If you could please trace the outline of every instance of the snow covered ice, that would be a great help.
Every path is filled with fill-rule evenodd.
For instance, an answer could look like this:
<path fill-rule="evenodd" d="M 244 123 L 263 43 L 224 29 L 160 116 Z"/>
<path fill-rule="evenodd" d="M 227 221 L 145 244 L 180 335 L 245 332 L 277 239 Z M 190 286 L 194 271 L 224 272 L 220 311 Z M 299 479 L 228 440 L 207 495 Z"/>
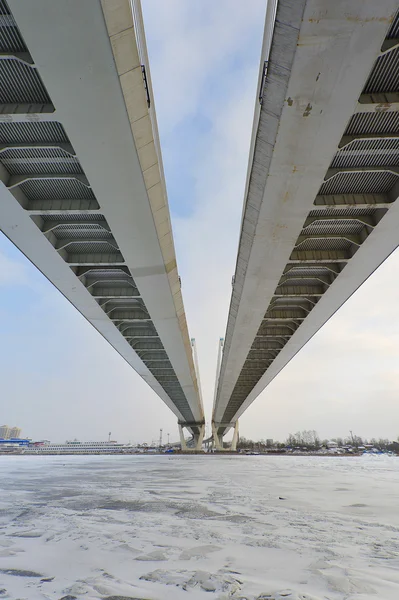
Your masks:
<path fill-rule="evenodd" d="M 339 458 L 331 457 L 137 456 L 78 456 L 38 457 L 0 457 L 0 599 L 74 599 L 225 600 L 229 598 L 239 600 L 399 600 L 399 459 L 384 457 Z"/>

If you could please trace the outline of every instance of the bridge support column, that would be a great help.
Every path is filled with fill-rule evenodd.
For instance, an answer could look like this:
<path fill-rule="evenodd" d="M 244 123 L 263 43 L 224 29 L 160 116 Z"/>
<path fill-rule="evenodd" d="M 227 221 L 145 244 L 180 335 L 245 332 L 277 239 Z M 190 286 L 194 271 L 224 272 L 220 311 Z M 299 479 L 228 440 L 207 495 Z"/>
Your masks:
<path fill-rule="evenodd" d="M 234 427 L 234 432 L 232 441 L 231 446 L 231 451 L 236 452 L 237 450 L 237 445 L 239 438 L 239 424 L 238 420 L 237 420 Z"/>
<path fill-rule="evenodd" d="M 237 445 L 239 437 L 239 429 L 238 420 L 234 423 L 212 423 L 212 432 L 214 448 L 218 451 L 230 451 L 237 452 Z M 223 442 L 223 435 L 218 433 L 218 430 L 223 427 L 225 429 L 234 427 L 234 432 L 232 441 L 230 447 L 224 449 Z"/>
<path fill-rule="evenodd" d="M 183 426 L 179 423 L 178 425 L 179 429 L 180 441 L 181 445 L 181 449 L 183 452 L 187 452 L 188 450 L 188 449 L 184 435 L 184 431 Z"/>
<path fill-rule="evenodd" d="M 204 438 L 205 432 L 205 424 L 201 425 L 201 426 L 198 434 L 194 434 L 194 450 L 197 451 L 201 451 L 202 447 L 202 443 Z"/>
<path fill-rule="evenodd" d="M 202 449 L 202 445 L 205 433 L 205 423 L 180 423 L 179 421 L 178 425 L 180 438 L 181 448 L 183 452 L 200 452 Z M 192 432 L 194 428 L 193 438 L 190 442 L 190 446 L 188 446 L 184 436 L 184 428 L 190 428 Z"/>
<path fill-rule="evenodd" d="M 218 428 L 214 425 L 216 424 L 212 423 L 212 428 L 213 442 L 214 446 L 217 451 L 222 451 L 224 450 L 223 445 L 223 436 L 219 434 L 218 433 Z"/>

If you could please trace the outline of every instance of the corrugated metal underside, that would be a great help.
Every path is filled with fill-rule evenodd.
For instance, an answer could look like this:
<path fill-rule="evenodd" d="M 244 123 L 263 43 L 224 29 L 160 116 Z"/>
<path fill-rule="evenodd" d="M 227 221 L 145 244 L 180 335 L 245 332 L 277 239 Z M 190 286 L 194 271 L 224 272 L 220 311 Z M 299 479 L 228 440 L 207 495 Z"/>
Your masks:
<path fill-rule="evenodd" d="M 53 113 L 51 100 L 22 38 L 7 4 L 4 0 L 0 0 L 0 104 L 0 162 L 10 176 L 8 183 L 11 192 L 26 212 L 26 218 L 31 218 L 49 241 L 49 252 L 57 252 L 76 274 L 77 279 L 93 297 L 168 395 L 186 421 L 193 422 L 194 418 L 183 390 L 128 267 L 93 192 L 62 124 L 56 121 L 42 121 L 29 120 L 31 110 L 27 109 L 27 120 L 13 123 L 11 114 L 20 113 L 21 105 L 34 105 L 37 113 L 37 105 Z"/>
<path fill-rule="evenodd" d="M 399 113 L 384 104 L 374 110 L 354 114 L 348 124 L 346 130 L 314 203 L 314 208 L 309 214 L 276 289 L 239 376 L 221 421 L 230 424 L 245 400 L 287 343 L 325 293 L 332 287 L 342 271 L 388 210 L 395 200 L 395 195 L 390 193 L 399 181 Z M 399 40 L 399 13 L 391 25 L 381 52 L 370 74 L 359 101 L 368 104 L 383 102 L 381 94 L 399 94 L 399 49 L 395 47 Z"/>

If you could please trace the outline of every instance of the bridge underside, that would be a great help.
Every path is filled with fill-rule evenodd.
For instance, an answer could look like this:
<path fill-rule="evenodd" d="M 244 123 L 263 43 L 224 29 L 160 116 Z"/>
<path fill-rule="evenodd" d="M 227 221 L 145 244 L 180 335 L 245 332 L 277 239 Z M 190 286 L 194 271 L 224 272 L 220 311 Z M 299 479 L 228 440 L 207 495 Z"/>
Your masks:
<path fill-rule="evenodd" d="M 146 59 L 145 46 L 137 44 L 137 29 L 141 24 L 134 21 L 128 0 L 87 0 L 36 0 L 30 3 L 23 0 L 0 1 L 0 229 L 75 306 L 149 384 L 182 422 L 190 423 L 190 432 L 199 434 L 204 420 L 182 300 L 169 216 L 149 73 L 142 65 Z"/>
<path fill-rule="evenodd" d="M 399 244 L 399 206 L 396 202 L 399 190 L 399 19 L 394 17 L 398 2 L 347 1 L 301 0 L 295 3 L 279 0 L 268 63 L 260 82 L 260 104 L 256 113 L 240 241 L 222 363 L 213 418 L 218 434 L 226 432 L 266 386 L 314 334 Z"/>

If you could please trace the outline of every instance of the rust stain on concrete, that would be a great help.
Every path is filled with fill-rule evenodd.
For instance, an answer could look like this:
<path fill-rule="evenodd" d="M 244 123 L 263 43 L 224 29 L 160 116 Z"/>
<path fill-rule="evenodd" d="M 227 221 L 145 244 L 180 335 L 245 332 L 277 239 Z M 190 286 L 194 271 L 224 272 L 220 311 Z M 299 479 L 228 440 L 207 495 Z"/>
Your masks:
<path fill-rule="evenodd" d="M 384 112 L 388 111 L 391 107 L 391 103 L 380 103 L 379 105 L 378 103 L 375 109 L 376 112 Z"/>
<path fill-rule="evenodd" d="M 303 114 L 304 117 L 310 116 L 309 115 L 312 109 L 312 106 L 309 102 Z"/>

